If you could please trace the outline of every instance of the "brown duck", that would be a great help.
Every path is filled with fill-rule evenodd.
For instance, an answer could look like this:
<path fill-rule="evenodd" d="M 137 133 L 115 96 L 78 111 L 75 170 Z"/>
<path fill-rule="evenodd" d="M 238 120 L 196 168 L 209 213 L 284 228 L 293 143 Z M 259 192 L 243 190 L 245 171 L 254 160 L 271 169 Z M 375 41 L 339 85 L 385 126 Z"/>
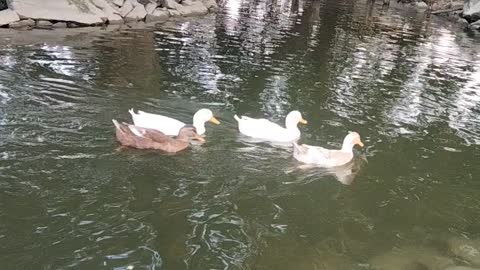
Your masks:
<path fill-rule="evenodd" d="M 116 139 L 124 146 L 141 149 L 154 149 L 172 153 L 178 152 L 188 147 L 191 140 L 197 140 L 204 143 L 206 141 L 196 133 L 195 127 L 191 125 L 187 125 L 181 128 L 176 138 L 172 138 L 157 130 L 139 127 L 137 126 L 125 123 L 120 123 L 113 119 L 112 121 L 116 128 Z"/>

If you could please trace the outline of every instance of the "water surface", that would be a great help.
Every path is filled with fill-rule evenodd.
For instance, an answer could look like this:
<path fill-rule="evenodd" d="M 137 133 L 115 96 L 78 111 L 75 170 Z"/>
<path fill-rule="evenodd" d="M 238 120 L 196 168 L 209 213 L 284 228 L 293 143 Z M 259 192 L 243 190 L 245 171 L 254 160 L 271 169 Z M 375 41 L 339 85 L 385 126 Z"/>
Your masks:
<path fill-rule="evenodd" d="M 147 27 L 17 32 L 1 31 L 0 56 L 0 265 L 6 269 L 236 269 L 369 269 L 373 258 L 395 248 L 410 246 L 437 250 L 441 256 L 451 256 L 444 248 L 445 239 L 458 236 L 477 238 L 480 232 L 479 170 L 480 150 L 480 37 L 440 19 L 393 5 L 388 9 L 361 1 L 339 1 L 335 0 L 279 2 L 225 0 L 219 14 Z M 367 146 L 350 166 L 331 171 L 303 167 L 292 158 L 291 148 L 249 141 L 238 134 L 233 114 L 266 117 L 282 124 L 285 115 L 294 108 L 302 111 L 309 124 L 302 127 L 302 142 L 336 148 L 350 129 L 359 132 Z M 207 143 L 173 156 L 156 152 L 118 148 L 111 119 L 131 121 L 127 112 L 131 107 L 172 116 L 188 123 L 197 108 L 211 108 L 223 124 L 219 126 L 207 125 Z"/>

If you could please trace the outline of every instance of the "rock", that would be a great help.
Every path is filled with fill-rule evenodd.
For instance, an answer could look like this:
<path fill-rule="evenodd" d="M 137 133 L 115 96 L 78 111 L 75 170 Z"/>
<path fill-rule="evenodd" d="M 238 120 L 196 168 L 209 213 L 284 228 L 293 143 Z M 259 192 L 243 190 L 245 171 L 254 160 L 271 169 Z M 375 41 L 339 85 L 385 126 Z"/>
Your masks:
<path fill-rule="evenodd" d="M 198 1 L 193 1 L 189 2 L 188 1 L 188 5 L 183 5 L 185 4 L 180 5 L 177 7 L 177 11 L 183 16 L 196 16 L 208 14 L 208 10 L 207 8 L 202 2 Z M 183 0 L 186 1 L 188 0 Z"/>
<path fill-rule="evenodd" d="M 70 28 L 76 28 L 81 27 L 81 25 L 77 23 L 73 22 L 67 22 L 67 27 Z"/>
<path fill-rule="evenodd" d="M 20 20 L 20 18 L 17 13 L 9 9 L 4 10 L 0 11 L 0 26 L 6 25 L 11 23 L 16 22 Z"/>
<path fill-rule="evenodd" d="M 202 2 L 206 8 L 207 7 L 210 10 L 216 10 L 218 9 L 218 5 L 216 1 L 214 0 L 202 0 Z"/>
<path fill-rule="evenodd" d="M 131 12 L 130 12 L 124 17 L 125 21 L 139 21 L 145 19 L 146 15 L 147 15 L 147 11 L 146 11 L 144 6 L 140 4 L 137 4 Z"/>
<path fill-rule="evenodd" d="M 425 2 L 421 1 L 423 2 L 416 2 L 416 7 L 420 9 L 427 9 L 428 7 L 428 6 Z"/>
<path fill-rule="evenodd" d="M 169 15 L 172 17 L 179 17 L 183 15 L 178 11 L 173 9 L 168 9 Z"/>
<path fill-rule="evenodd" d="M 25 19 L 27 20 L 22 20 L 15 22 L 10 23 L 9 26 L 11 28 L 17 28 L 30 27 L 35 25 L 35 21 L 31 19 Z"/>
<path fill-rule="evenodd" d="M 122 7 L 124 3 L 124 0 L 113 0 L 110 2 L 119 7 Z"/>
<path fill-rule="evenodd" d="M 123 19 L 122 18 L 114 8 L 105 0 L 91 0 L 92 3 L 99 9 L 100 9 L 103 14 L 106 16 L 102 18 L 106 21 L 107 21 L 111 24 L 116 24 L 123 23 Z"/>
<path fill-rule="evenodd" d="M 457 22 L 463 27 L 468 27 L 469 24 L 467 20 L 463 18 L 458 18 Z"/>
<path fill-rule="evenodd" d="M 178 5 L 179 6 L 181 5 L 179 4 L 174 0 L 163 0 L 162 5 L 162 7 L 165 7 L 169 9 L 177 9 Z"/>
<path fill-rule="evenodd" d="M 463 13 L 463 17 L 467 19 L 469 22 L 473 22 L 479 20 L 480 20 L 480 0 L 465 0 L 464 2 Z"/>
<path fill-rule="evenodd" d="M 154 10 L 152 14 L 148 14 L 147 13 L 146 20 L 147 23 L 152 22 L 162 22 L 167 21 L 170 16 L 170 14 L 167 9 L 158 8 Z"/>
<path fill-rule="evenodd" d="M 370 263 L 371 269 L 378 270 L 409 270 L 426 269 L 439 270 L 454 266 L 453 260 L 442 256 L 436 251 L 431 249 L 414 247 L 406 247 L 399 250 L 393 250 L 372 259 Z"/>
<path fill-rule="evenodd" d="M 125 18 L 127 14 L 131 12 L 134 8 L 134 7 L 131 1 L 130 0 L 126 0 L 123 5 L 120 9 L 119 12 L 122 17 Z"/>
<path fill-rule="evenodd" d="M 36 0 L 9 0 L 9 7 L 14 11 L 22 18 L 29 18 L 39 20 L 71 21 L 83 24 L 90 25 L 102 24 L 103 22 L 102 18 L 96 13 L 95 6 L 88 1 L 80 2 L 81 1 L 61 0 L 44 0 L 40 1 Z"/>
<path fill-rule="evenodd" d="M 147 14 L 153 14 L 153 13 L 157 7 L 158 6 L 156 2 L 151 1 L 145 5 L 145 9 L 147 12 Z"/>
<path fill-rule="evenodd" d="M 469 262 L 474 266 L 480 267 L 480 240 L 473 240 L 462 238 L 453 238 L 448 241 L 448 245 L 451 252 L 455 255 Z M 480 27 L 480 22 L 479 25 Z"/>
<path fill-rule="evenodd" d="M 479 268 L 474 268 L 463 266 L 451 266 L 453 267 L 449 267 L 443 270 L 480 270 Z"/>
<path fill-rule="evenodd" d="M 58 22 L 52 25 L 54 26 L 51 27 L 58 28 L 65 28 L 67 27 L 67 23 L 63 22 Z"/>
<path fill-rule="evenodd" d="M 50 21 L 40 20 L 36 22 L 36 27 L 41 28 L 50 28 L 54 25 Z"/>

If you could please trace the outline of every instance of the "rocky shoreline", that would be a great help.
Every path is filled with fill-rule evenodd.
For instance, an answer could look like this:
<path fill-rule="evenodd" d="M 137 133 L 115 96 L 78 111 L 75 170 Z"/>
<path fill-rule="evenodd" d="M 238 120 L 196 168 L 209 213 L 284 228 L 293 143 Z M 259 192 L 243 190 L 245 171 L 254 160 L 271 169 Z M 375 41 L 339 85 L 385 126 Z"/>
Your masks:
<path fill-rule="evenodd" d="M 463 25 L 465 28 L 475 30 L 480 30 L 480 0 L 395 0 L 414 7 L 420 10 L 423 10 L 435 15 L 444 17 L 452 21 L 456 21 Z M 390 3 L 390 0 L 383 0 L 383 3 L 387 5 Z"/>
<path fill-rule="evenodd" d="M 218 6 L 215 0 L 44 0 L 40 1 L 36 0 L 0 0 L 0 27 L 6 28 L 23 29 L 39 28 L 43 29 L 58 28 L 73 28 L 87 26 L 92 26 L 120 24 L 143 21 L 147 23 L 156 22 L 164 22 L 173 17 L 183 17 L 205 15 L 218 9 Z"/>

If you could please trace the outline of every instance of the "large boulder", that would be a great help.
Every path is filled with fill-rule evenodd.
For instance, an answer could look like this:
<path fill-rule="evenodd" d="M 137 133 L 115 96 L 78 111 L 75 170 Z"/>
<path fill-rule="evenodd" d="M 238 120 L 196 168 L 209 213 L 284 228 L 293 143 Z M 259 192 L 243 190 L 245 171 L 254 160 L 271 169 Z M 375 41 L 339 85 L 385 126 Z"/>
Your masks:
<path fill-rule="evenodd" d="M 214 0 L 202 0 L 203 3 L 209 10 L 214 11 L 218 9 L 218 5 L 216 1 Z"/>
<path fill-rule="evenodd" d="M 473 22 L 479 20 L 480 20 L 480 0 L 465 0 L 464 2 L 463 15 L 469 22 Z"/>
<path fill-rule="evenodd" d="M 146 17 L 147 13 L 144 6 L 143 5 L 138 3 L 133 9 L 132 11 L 131 11 L 124 17 L 125 21 L 138 21 L 142 20 Z"/>
<path fill-rule="evenodd" d="M 44 0 L 40 1 L 36 0 L 11 0 L 8 2 L 9 8 L 16 12 L 21 18 L 30 18 L 38 20 L 70 21 L 88 25 L 102 24 L 104 20 L 102 18 L 98 13 L 96 7 L 88 1 L 82 0 L 77 0 L 73 1 L 67 0 Z"/>
<path fill-rule="evenodd" d="M 148 2 L 145 6 L 145 8 L 147 12 L 147 14 L 152 14 L 158 6 L 158 5 L 155 1 L 152 1 Z"/>
<path fill-rule="evenodd" d="M 153 22 L 163 22 L 168 20 L 170 16 L 170 14 L 166 8 L 157 8 L 151 13 L 153 14 L 147 14 L 146 18 L 146 22 L 148 23 Z"/>
<path fill-rule="evenodd" d="M 208 8 L 200 1 L 183 0 L 182 4 L 178 6 L 177 6 L 176 10 L 183 16 L 196 16 L 208 14 Z"/>
<path fill-rule="evenodd" d="M 122 6 L 119 11 L 120 15 L 125 18 L 127 14 L 131 12 L 134 8 L 134 7 L 133 3 L 129 0 L 126 0 Z"/>
<path fill-rule="evenodd" d="M 4 10 L 0 11 L 0 26 L 6 25 L 11 23 L 16 22 L 20 20 L 20 18 L 17 13 L 9 9 Z"/>
<path fill-rule="evenodd" d="M 106 0 L 90 0 L 96 7 L 97 8 L 101 10 L 101 13 L 106 14 L 102 18 L 107 21 L 111 24 L 118 24 L 123 23 L 123 18 L 119 15 L 119 11 L 115 10 Z M 99 16 L 103 16 L 100 13 Z M 97 13 L 99 13 L 98 10 Z"/>

